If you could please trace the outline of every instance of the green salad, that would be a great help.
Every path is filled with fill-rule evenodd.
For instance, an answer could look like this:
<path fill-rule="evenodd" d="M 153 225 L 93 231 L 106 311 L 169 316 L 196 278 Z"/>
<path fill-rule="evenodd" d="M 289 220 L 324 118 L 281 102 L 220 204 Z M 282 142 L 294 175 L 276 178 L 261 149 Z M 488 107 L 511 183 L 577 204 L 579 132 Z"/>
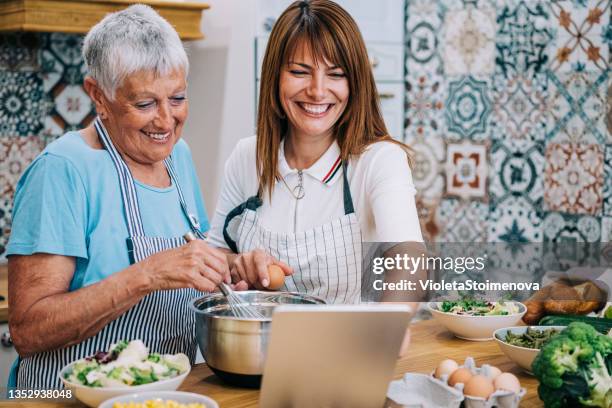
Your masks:
<path fill-rule="evenodd" d="M 190 363 L 188 357 L 182 353 L 161 355 L 156 353 L 149 354 L 148 349 L 141 340 L 134 340 L 129 342 L 121 341 L 115 344 L 106 352 L 99 352 L 92 356 L 76 361 L 64 375 L 65 379 L 71 382 L 92 387 L 126 387 L 151 383 L 161 380 L 170 379 L 186 372 L 190 369 Z"/>
<path fill-rule="evenodd" d="M 456 301 L 443 301 L 439 307 L 442 312 L 450 313 L 460 315 L 481 316 L 504 315 L 515 314 L 519 312 L 519 308 L 516 303 L 508 301 L 507 302 L 501 301 L 493 303 L 487 301 L 471 299 L 464 299 Z"/>

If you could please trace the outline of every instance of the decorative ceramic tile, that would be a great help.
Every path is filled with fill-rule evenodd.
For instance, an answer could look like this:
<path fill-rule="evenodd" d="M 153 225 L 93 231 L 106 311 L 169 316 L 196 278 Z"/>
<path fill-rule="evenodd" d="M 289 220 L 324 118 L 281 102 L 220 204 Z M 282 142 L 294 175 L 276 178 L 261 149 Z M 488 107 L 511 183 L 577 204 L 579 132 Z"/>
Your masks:
<path fill-rule="evenodd" d="M 39 60 L 38 56 L 40 49 L 40 34 L 29 32 L 9 32 L 0 34 L 0 71 L 7 71 L 28 72 L 37 71 L 39 68 Z"/>
<path fill-rule="evenodd" d="M 27 73 L 23 72 L 15 73 L 4 71 L 0 71 L 0 136 L 35 135 L 42 130 L 43 124 L 42 122 L 48 111 L 50 106 L 42 88 L 42 82 L 39 76 L 34 73 Z"/>
<path fill-rule="evenodd" d="M 466 141 L 462 143 L 454 143 L 448 144 L 446 166 L 446 189 L 447 195 L 459 197 L 465 199 L 473 198 L 486 199 L 487 161 L 487 146 L 484 144 L 477 144 Z"/>
<path fill-rule="evenodd" d="M 0 202 L 0 260 L 5 260 L 6 256 L 5 254 L 7 245 L 11 230 L 12 199 L 12 197 L 9 198 L 1 195 Z"/>
<path fill-rule="evenodd" d="M 413 135 L 415 136 L 420 135 L 425 136 L 440 134 L 444 121 L 444 83 L 441 76 L 427 75 L 416 76 L 408 74 L 406 78 L 406 101 L 405 132 L 407 136 Z"/>
<path fill-rule="evenodd" d="M 488 204 L 477 201 L 468 201 L 452 199 L 442 199 L 436 212 L 436 217 L 441 228 L 438 238 L 438 242 L 453 242 L 468 243 L 487 242 L 487 232 Z"/>
<path fill-rule="evenodd" d="M 567 72 L 583 69 L 600 72 L 608 69 L 608 45 L 604 40 L 604 28 L 609 27 L 610 15 L 610 0 L 595 0 L 573 1 L 564 0 L 551 2 L 550 8 L 558 26 L 555 44 L 555 55 L 550 67 L 552 71 Z"/>
<path fill-rule="evenodd" d="M 414 136 L 407 137 L 406 142 L 411 146 L 414 151 L 414 161 L 412 169 L 412 175 L 415 186 L 419 195 L 426 200 L 433 200 L 441 198 L 444 192 L 444 160 L 446 152 L 446 146 L 444 140 L 438 135 L 430 135 L 425 137 L 419 133 Z"/>
<path fill-rule="evenodd" d="M 606 143 L 606 140 L 611 140 L 610 135 L 606 136 L 606 125 L 605 120 L 607 103 L 606 99 L 608 75 L 608 71 L 601 73 L 592 73 L 583 71 L 566 74 L 562 73 L 556 74 L 549 70 L 550 112 L 547 138 L 557 142 L 588 143 Z"/>
<path fill-rule="evenodd" d="M 612 216 L 612 144 L 610 144 L 605 146 L 604 163 L 604 174 L 603 197 L 603 215 Z"/>
<path fill-rule="evenodd" d="M 524 243 L 531 242 L 542 242 L 542 218 L 536 207 L 525 197 L 517 196 L 510 196 L 500 204 L 490 206 L 490 211 L 488 223 L 488 242 L 495 242 Z"/>
<path fill-rule="evenodd" d="M 602 217 L 602 231 L 601 242 L 610 243 L 612 243 L 612 217 Z"/>
<path fill-rule="evenodd" d="M 489 74 L 494 71 L 495 63 L 495 34 L 496 30 L 495 19 L 495 10 L 491 8 L 476 8 L 471 4 L 467 4 L 463 10 L 455 10 L 446 13 L 444 24 L 444 40 L 443 47 L 444 67 L 446 75 L 483 74 Z"/>
<path fill-rule="evenodd" d="M 544 184 L 544 201 L 548 210 L 561 211 L 568 213 L 597 215 L 601 214 L 603 199 L 602 195 L 603 187 L 603 151 L 599 145 L 564 144 L 556 144 L 552 143 L 547 146 L 546 153 L 546 164 Z"/>
<path fill-rule="evenodd" d="M 544 141 L 546 136 L 546 126 L 548 111 L 548 83 L 547 76 L 543 74 L 537 74 L 532 76 L 519 75 L 508 78 L 502 75 L 495 75 L 493 85 L 493 112 L 491 118 L 491 139 L 526 139 L 536 141 Z"/>
<path fill-rule="evenodd" d="M 536 0 L 522 0 L 520 1 L 510 1 L 499 10 L 497 15 L 496 56 L 496 64 L 497 70 L 507 77 L 519 74 L 531 74 L 542 72 L 549 62 L 550 43 L 554 36 L 551 20 L 551 15 L 546 1 Z"/>
<path fill-rule="evenodd" d="M 447 137 L 450 139 L 463 139 L 484 140 L 489 136 L 490 126 L 490 115 L 492 110 L 490 81 L 485 78 L 480 79 L 472 76 L 463 76 L 449 82 L 448 87 L 448 95 L 446 99 L 446 107 L 445 116 L 447 128 Z"/>
<path fill-rule="evenodd" d="M 492 143 L 490 159 L 491 163 L 490 170 L 489 198 L 495 206 L 510 197 L 522 196 L 528 204 L 537 208 L 541 208 L 543 192 L 542 176 L 544 168 L 544 148 L 543 143 L 517 140 L 505 140 Z"/>
<path fill-rule="evenodd" d="M 406 27 L 406 69 L 407 73 L 415 75 L 422 75 L 427 73 L 436 74 L 442 74 L 443 70 L 443 65 L 439 49 L 440 43 L 439 34 L 442 24 L 442 12 L 439 6 L 434 2 L 427 2 L 418 1 L 409 3 L 408 8 Z"/>
<path fill-rule="evenodd" d="M 41 138 L 36 136 L 24 137 L 0 138 L 0 196 L 5 197 L 12 197 L 17 183 L 24 170 L 39 153 L 43 150 L 44 146 Z"/>
<path fill-rule="evenodd" d="M 588 242 L 598 242 L 601 238 L 601 223 L 599 218 L 588 216 L 581 216 L 551 212 L 546 215 L 543 222 L 544 241 L 561 242 L 561 241 Z"/>
<path fill-rule="evenodd" d="M 66 127 L 71 127 L 80 126 L 85 119 L 93 112 L 93 104 L 91 100 L 84 90 L 82 86 L 78 85 L 68 85 L 59 92 L 55 99 L 55 110 L 66 123 Z M 94 118 L 89 118 L 88 122 Z"/>

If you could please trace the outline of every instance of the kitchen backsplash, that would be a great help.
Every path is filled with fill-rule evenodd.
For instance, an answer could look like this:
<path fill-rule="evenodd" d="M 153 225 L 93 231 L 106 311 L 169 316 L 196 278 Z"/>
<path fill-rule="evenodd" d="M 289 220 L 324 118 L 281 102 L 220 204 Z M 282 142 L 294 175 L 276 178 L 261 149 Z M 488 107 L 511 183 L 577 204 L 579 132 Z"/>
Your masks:
<path fill-rule="evenodd" d="M 540 242 L 570 240 L 591 242 L 610 241 L 612 233 L 612 126 L 610 72 L 609 68 L 612 31 L 610 24 L 610 0 L 537 1 L 495 0 L 452 0 L 448 1 L 408 0 L 406 16 L 406 96 L 405 139 L 417 152 L 413 177 L 418 190 L 418 205 L 423 232 L 427 240 L 453 242 Z"/>
<path fill-rule="evenodd" d="M 469 242 L 537 242 L 570 239 L 593 242 L 609 241 L 612 234 L 612 150 L 609 67 L 611 51 L 610 0 L 537 1 L 495 0 L 409 0 L 406 5 L 406 104 L 405 137 L 417 153 L 413 177 L 418 190 L 418 204 L 423 232 L 427 240 Z M 94 117 L 93 106 L 81 86 L 85 69 L 80 53 L 81 36 L 55 33 L 5 33 L 0 35 L 0 255 L 4 253 L 10 230 L 11 209 L 16 183 L 22 172 L 47 144 L 68 130 L 86 126 Z"/>

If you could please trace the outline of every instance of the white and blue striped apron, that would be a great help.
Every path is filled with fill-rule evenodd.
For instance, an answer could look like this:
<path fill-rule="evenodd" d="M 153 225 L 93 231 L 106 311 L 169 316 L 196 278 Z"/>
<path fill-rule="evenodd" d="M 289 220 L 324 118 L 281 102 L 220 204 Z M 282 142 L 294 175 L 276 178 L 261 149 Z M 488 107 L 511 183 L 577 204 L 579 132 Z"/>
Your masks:
<path fill-rule="evenodd" d="M 108 350 L 111 345 L 122 339 L 128 340 L 141 339 L 152 352 L 165 353 L 185 353 L 193 364 L 196 356 L 195 317 L 188 309 L 191 300 L 202 293 L 194 289 L 185 288 L 152 292 L 126 312 L 103 328 L 98 334 L 78 344 L 64 348 L 40 353 L 19 360 L 16 382 L 16 388 L 43 389 L 61 388 L 61 383 L 58 377 L 59 370 L 71 362 L 103 350 Z M 139 262 L 151 255 L 161 251 L 181 246 L 186 243 L 182 237 L 169 238 L 145 236 L 133 178 L 129 169 L 115 148 L 100 119 L 96 118 L 95 127 L 104 146 L 111 156 L 118 173 L 128 229 L 127 248 L 131 264 Z M 201 232 L 196 218 L 189 212 L 174 169 L 171 157 L 165 159 L 165 165 L 178 194 L 182 210 L 187 217 L 192 231 L 200 238 L 204 238 Z"/>
<path fill-rule="evenodd" d="M 306 293 L 323 298 L 329 303 L 359 303 L 361 295 L 362 237 L 360 226 L 355 213 L 347 176 L 347 165 L 342 164 L 344 215 L 329 222 L 301 232 L 281 233 L 270 231 L 262 227 L 258 221 L 257 209 L 263 204 L 259 195 L 253 196 L 228 213 L 224 225 L 223 235 L 225 241 L 231 250 L 236 253 L 246 252 L 261 248 L 275 258 L 288 264 L 293 268 L 294 274 L 285 280 L 285 284 L 280 290 Z"/>

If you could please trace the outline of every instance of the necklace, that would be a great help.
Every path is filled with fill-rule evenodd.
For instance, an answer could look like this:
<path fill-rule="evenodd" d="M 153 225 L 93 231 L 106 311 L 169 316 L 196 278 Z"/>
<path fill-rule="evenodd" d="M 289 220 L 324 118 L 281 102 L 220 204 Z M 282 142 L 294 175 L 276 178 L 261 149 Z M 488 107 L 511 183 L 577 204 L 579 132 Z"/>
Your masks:
<path fill-rule="evenodd" d="M 298 200 L 302 199 L 305 195 L 305 193 L 303 183 L 303 174 L 302 170 L 298 170 L 298 183 L 294 188 L 290 188 L 286 181 L 284 177 L 280 177 L 288 190 L 295 199 Z"/>

